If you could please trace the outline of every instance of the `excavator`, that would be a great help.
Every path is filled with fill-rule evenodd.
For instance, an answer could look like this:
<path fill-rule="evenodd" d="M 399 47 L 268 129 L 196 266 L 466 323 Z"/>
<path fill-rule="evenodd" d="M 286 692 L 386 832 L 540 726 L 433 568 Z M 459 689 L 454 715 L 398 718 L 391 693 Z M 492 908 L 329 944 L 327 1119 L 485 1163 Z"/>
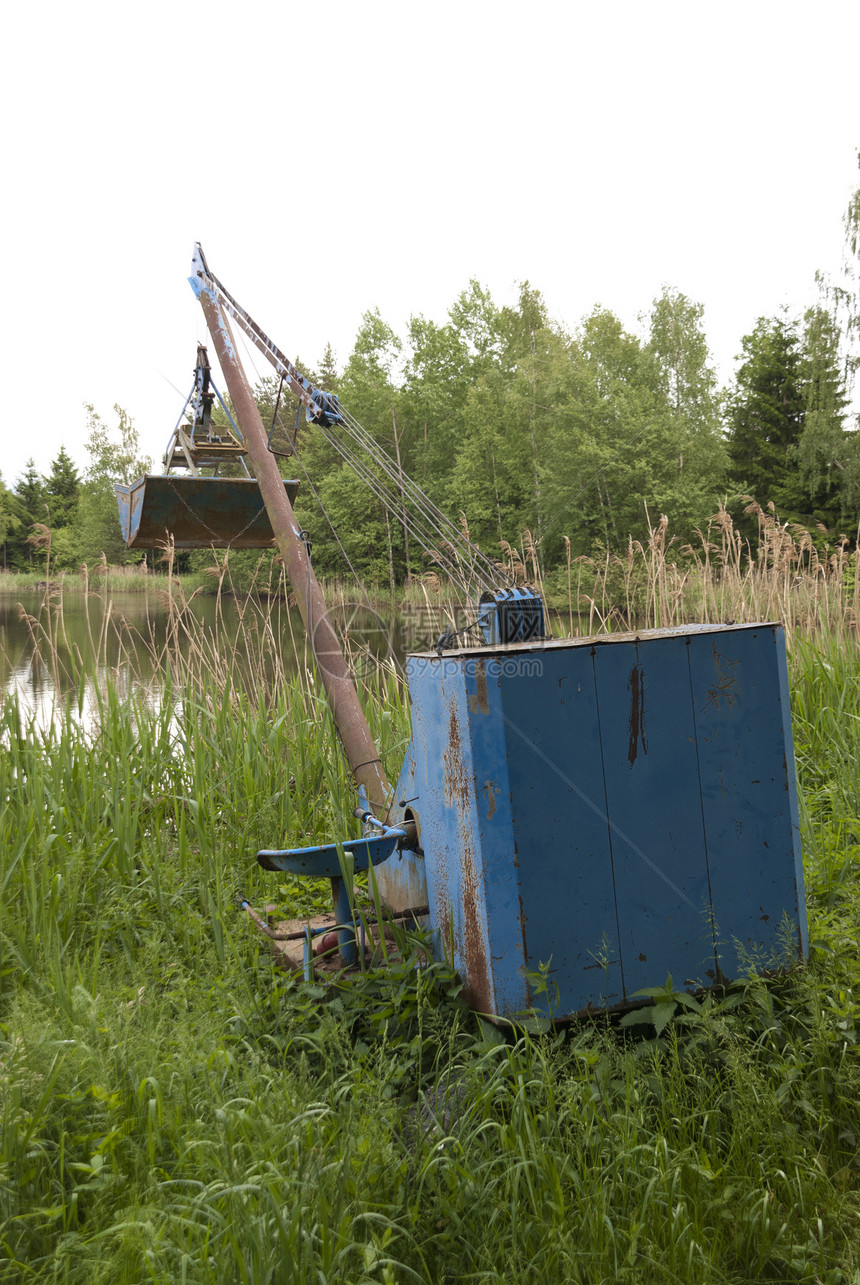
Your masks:
<path fill-rule="evenodd" d="M 313 386 L 214 276 L 198 243 L 189 282 L 202 308 L 230 405 L 216 388 L 206 346 L 198 348 L 193 385 L 165 453 L 163 472 L 116 490 L 124 538 L 130 547 L 278 548 L 300 611 L 355 786 L 363 836 L 308 848 L 260 850 L 256 859 L 264 869 L 332 879 L 339 962 L 347 969 L 357 961 L 357 928 L 344 865 L 373 870 L 383 902 L 393 915 L 414 914 L 429 926 L 433 949 L 453 960 L 472 1006 L 495 1021 L 537 1011 L 561 1021 L 596 1010 L 627 1009 L 669 976 L 690 989 L 721 985 L 746 973 L 750 958 L 779 969 L 805 958 L 808 941 L 784 639 L 780 623 L 706 624 L 583 638 L 552 638 L 543 600 L 532 587 L 514 584 L 430 499 L 333 395 Z M 270 363 L 307 418 L 450 579 L 474 595 L 472 632 L 445 630 L 434 648 L 406 658 L 412 732 L 397 781 L 388 781 L 292 507 L 299 482 L 283 478 L 236 346 L 234 325 Z M 212 423 L 216 399 L 224 426 Z M 312 958 L 308 928 L 304 965 Z"/>

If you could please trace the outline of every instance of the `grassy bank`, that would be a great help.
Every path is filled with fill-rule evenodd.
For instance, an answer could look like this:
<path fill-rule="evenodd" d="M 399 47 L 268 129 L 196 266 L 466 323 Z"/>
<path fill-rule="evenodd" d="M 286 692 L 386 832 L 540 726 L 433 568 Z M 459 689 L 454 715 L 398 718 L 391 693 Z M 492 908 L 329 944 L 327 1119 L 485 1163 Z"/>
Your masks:
<path fill-rule="evenodd" d="M 0 572 L 0 594 L 43 592 L 47 589 L 72 593 L 97 591 L 111 593 L 150 594 L 167 589 L 171 579 L 180 584 L 184 592 L 189 595 L 199 588 L 209 587 L 212 579 L 200 573 L 181 577 L 172 576 L 165 570 L 153 571 L 135 567 L 116 567 L 108 566 L 90 571 L 82 567 L 81 572 L 51 571 L 49 579 L 44 572 Z"/>
<path fill-rule="evenodd" d="M 518 1281 L 849 1282 L 860 1274 L 860 1005 L 857 990 L 860 872 L 860 651 L 849 628 L 792 640 L 791 671 L 813 951 L 807 968 L 770 985 L 752 976 L 726 994 L 698 1001 L 669 994 L 640 1029 L 597 1020 L 552 1035 L 500 1035 L 459 1004 L 457 981 L 444 964 L 369 974 L 342 993 L 306 987 L 275 973 L 265 948 L 233 903 L 235 892 L 297 912 L 328 902 L 328 888 L 261 873 L 252 859 L 257 847 L 343 834 L 353 800 L 321 694 L 313 681 L 270 670 L 263 695 L 202 646 L 163 670 L 173 689 L 158 703 L 131 680 L 122 690 L 80 676 L 77 698 L 46 732 L 7 699 L 0 722 L 0 1273 L 4 1282 L 393 1282 Z M 365 695 L 370 721 L 393 773 L 409 729 L 404 694 L 395 673 L 382 669 Z M 97 733 L 85 733 L 76 714 L 86 699 L 98 704 Z"/>
<path fill-rule="evenodd" d="M 172 590 L 189 598 L 196 593 L 233 596 L 289 599 L 292 592 L 279 564 L 268 554 L 264 559 L 255 554 L 251 562 L 245 556 L 238 566 L 236 556 L 224 563 L 223 554 L 212 554 L 209 563 L 193 571 L 177 571 L 174 567 L 158 564 L 153 568 L 112 566 L 83 567 L 77 572 L 51 570 L 49 578 L 44 569 L 28 572 L 0 571 L 0 594 L 51 592 L 83 593 L 88 592 L 151 595 Z M 393 590 L 387 585 L 362 584 L 343 578 L 319 579 L 327 604 L 362 603 L 377 609 L 397 610 L 405 604 L 422 605 L 427 602 L 459 605 L 462 597 L 432 575 Z"/>

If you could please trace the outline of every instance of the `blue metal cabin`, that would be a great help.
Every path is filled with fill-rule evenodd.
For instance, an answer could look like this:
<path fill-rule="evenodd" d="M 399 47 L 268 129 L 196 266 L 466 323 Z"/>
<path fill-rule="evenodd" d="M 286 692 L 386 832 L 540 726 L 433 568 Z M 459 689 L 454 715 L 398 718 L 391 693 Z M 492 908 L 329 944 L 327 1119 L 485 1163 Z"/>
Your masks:
<path fill-rule="evenodd" d="M 535 995 L 529 976 L 548 960 L 558 996 L 555 1018 L 626 1005 L 640 988 L 663 985 L 669 974 L 677 988 L 703 987 L 802 959 L 808 945 L 783 630 L 778 624 L 691 627 L 587 639 L 547 641 L 409 656 L 408 665 L 413 731 L 395 798 L 410 804 L 399 817 L 416 821 L 423 858 L 394 856 L 379 870 L 390 900 L 398 880 L 414 884 L 420 864 L 426 871 L 431 923 L 464 979 L 468 1002 L 486 1014 L 509 1018 L 534 1006 L 547 1010 L 547 996 Z"/>

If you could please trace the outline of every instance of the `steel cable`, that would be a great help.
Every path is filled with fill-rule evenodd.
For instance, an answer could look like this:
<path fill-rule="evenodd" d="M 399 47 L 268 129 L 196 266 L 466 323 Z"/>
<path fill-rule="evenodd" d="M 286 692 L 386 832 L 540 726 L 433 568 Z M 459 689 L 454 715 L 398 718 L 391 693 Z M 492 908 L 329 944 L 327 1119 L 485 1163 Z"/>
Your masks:
<path fill-rule="evenodd" d="M 464 573 L 456 558 L 457 549 L 448 533 L 415 521 L 414 515 L 407 513 L 406 524 L 408 532 L 433 560 L 444 569 L 465 593 L 472 593 L 472 581 L 479 578 L 483 588 L 492 588 L 498 581 L 477 573 L 473 567 Z M 404 511 L 400 496 L 391 494 L 367 463 L 326 426 L 316 424 L 324 438 L 352 469 L 399 524 L 404 524 Z M 318 493 L 312 484 L 297 452 L 296 457 L 316 499 L 354 576 L 358 579 Z M 243 344 L 253 370 L 259 381 L 259 371 L 252 351 Z M 444 544 L 452 546 L 453 557 L 438 547 L 436 538 L 441 534 Z M 287 431 L 278 410 L 277 419 L 281 427 Z M 458 533 L 452 524 L 448 523 L 455 538 Z"/>
<path fill-rule="evenodd" d="M 342 410 L 342 425 L 355 444 L 366 453 L 381 472 L 400 490 L 394 497 L 385 488 L 380 478 L 341 440 L 317 420 L 315 421 L 329 443 L 365 482 L 390 514 L 406 527 L 419 545 L 466 589 L 470 580 L 477 580 L 485 590 L 496 587 L 500 579 L 511 580 L 507 569 L 495 563 L 479 550 L 395 462 L 353 416 Z M 252 342 L 282 377 L 286 377 L 292 386 L 298 382 L 300 400 L 309 408 L 315 404 L 304 386 L 302 375 L 207 269 L 207 273 L 223 305 Z M 423 521 L 417 523 L 413 512 L 404 522 L 404 497 L 406 493 Z M 439 536 L 455 555 L 453 559 L 434 546 Z M 461 561 L 465 561 L 465 571 L 460 569 Z"/>
<path fill-rule="evenodd" d="M 400 494 L 393 494 L 362 457 L 353 450 L 328 426 L 317 423 L 317 427 L 325 439 L 366 485 L 397 523 L 405 526 L 408 532 L 434 562 L 445 570 L 466 594 L 473 592 L 473 582 L 477 580 L 485 590 L 498 586 L 499 572 L 479 550 L 462 536 L 451 521 L 443 518 L 448 530 L 440 529 L 441 525 L 433 522 L 432 514 L 421 513 L 424 522 L 417 520 L 415 514 L 405 510 Z M 489 569 L 490 574 L 475 565 L 476 558 L 471 558 L 464 570 L 460 554 L 462 550 L 479 557 Z M 243 348 L 259 381 L 259 371 L 253 352 L 248 348 L 243 336 Z M 332 525 L 318 495 L 314 492 L 328 523 Z M 279 424 L 286 431 L 283 421 L 278 413 Z M 370 436 L 358 425 L 359 431 L 366 437 Z M 442 537 L 443 547 L 439 548 L 438 537 Z M 432 504 L 422 491 L 419 495 Z M 354 441 L 358 434 L 349 433 Z M 337 536 L 339 546 L 343 549 L 341 541 Z M 401 474 L 408 481 L 407 474 Z"/>

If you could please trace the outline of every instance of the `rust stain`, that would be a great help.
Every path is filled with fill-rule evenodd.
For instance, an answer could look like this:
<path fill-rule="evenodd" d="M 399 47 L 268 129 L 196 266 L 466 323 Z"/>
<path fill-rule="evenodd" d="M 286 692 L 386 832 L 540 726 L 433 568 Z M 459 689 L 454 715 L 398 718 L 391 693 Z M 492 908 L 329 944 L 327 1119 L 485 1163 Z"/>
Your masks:
<path fill-rule="evenodd" d="M 474 791 L 474 780 L 463 763 L 461 733 L 456 705 L 453 699 L 449 707 L 448 744 L 443 756 L 443 779 L 445 804 L 456 807 L 460 823 L 461 852 L 447 853 L 448 862 L 460 861 L 460 889 L 462 900 L 462 940 L 460 944 L 465 976 L 464 997 L 468 1003 L 483 1012 L 491 1012 L 491 990 L 489 970 L 478 913 L 480 899 L 471 839 L 470 814 Z M 449 887 L 456 882 L 452 871 L 447 882 Z M 493 787 L 492 802 L 495 809 L 495 787 Z M 459 938 L 459 915 L 455 929 Z M 448 911 L 450 923 L 450 905 Z"/>
<path fill-rule="evenodd" d="M 489 778 L 484 782 L 483 791 L 487 800 L 487 819 L 492 819 L 496 811 L 496 795 L 501 792 Z"/>
<path fill-rule="evenodd" d="M 480 712 L 485 715 L 489 713 L 489 706 L 485 662 L 481 656 L 476 662 L 476 682 L 478 706 Z"/>
<path fill-rule="evenodd" d="M 436 922 L 440 929 L 444 944 L 445 953 L 449 958 L 453 957 L 452 927 L 450 902 L 447 895 L 447 884 L 437 889 L 436 896 Z"/>
<path fill-rule="evenodd" d="M 443 772 L 444 798 L 446 805 L 455 805 L 462 820 L 465 816 L 469 804 L 470 788 L 469 776 L 463 765 L 460 730 L 455 702 L 450 704 L 448 731 L 448 746 L 443 755 Z"/>
<path fill-rule="evenodd" d="M 643 752 L 647 755 L 647 744 L 645 734 L 645 707 L 644 674 L 640 665 L 633 665 L 628 682 L 628 689 L 631 693 L 631 705 L 629 721 L 629 733 L 628 758 L 631 768 L 636 761 L 640 740 Z"/>
<path fill-rule="evenodd" d="M 738 685 L 737 672 L 738 662 L 727 657 L 718 651 L 716 644 L 713 644 L 713 661 L 716 678 L 713 685 L 709 689 L 705 708 L 712 706 L 719 711 L 724 700 L 730 709 L 742 693 L 742 688 Z"/>
<path fill-rule="evenodd" d="M 523 966 L 528 962 L 528 951 L 526 939 L 526 925 L 528 916 L 525 913 L 521 894 L 518 892 L 519 919 L 521 935 Z M 528 1004 L 532 1002 L 532 996 L 530 987 L 526 976 L 526 991 Z"/>
<path fill-rule="evenodd" d="M 483 1012 L 491 1012 L 491 992 L 487 959 L 478 920 L 478 894 L 477 881 L 471 844 L 464 843 L 461 861 L 464 922 L 463 952 L 466 966 L 466 983 L 464 987 L 464 997 L 468 1003 Z"/>

